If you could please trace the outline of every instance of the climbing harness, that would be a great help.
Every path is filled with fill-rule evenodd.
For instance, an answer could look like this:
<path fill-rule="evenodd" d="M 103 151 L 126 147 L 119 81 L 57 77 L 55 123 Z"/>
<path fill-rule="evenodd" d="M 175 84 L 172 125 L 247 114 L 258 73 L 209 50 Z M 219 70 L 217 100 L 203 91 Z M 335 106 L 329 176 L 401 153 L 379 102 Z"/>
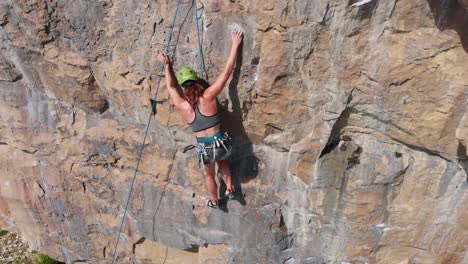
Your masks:
<path fill-rule="evenodd" d="M 217 149 L 223 148 L 225 152 L 221 158 L 224 159 L 228 157 L 231 151 L 231 148 L 227 141 L 232 140 L 226 132 L 219 131 L 214 135 L 210 137 L 197 138 L 198 143 L 197 147 L 197 151 L 199 160 L 199 164 L 206 165 L 204 164 L 211 163 L 216 161 Z M 211 156 L 212 153 L 212 158 Z"/>
<path fill-rule="evenodd" d="M 115 248 L 113 253 L 112 264 L 114 264 L 116 259 L 118 246 L 122 232 L 131 198 L 138 171 L 145 145 L 151 121 L 153 114 L 153 110 L 156 114 L 156 100 L 159 92 L 160 84 L 164 71 L 164 63 L 162 63 L 158 81 L 157 86 L 154 97 L 152 101 L 151 111 L 149 115 L 144 135 L 143 142 L 140 146 L 138 160 L 135 169 L 133 178 L 131 183 L 129 193 L 126 202 L 118 234 L 116 240 Z M 200 55 L 201 69 L 201 77 L 203 78 L 204 65 L 203 62 L 203 51 L 201 45 L 199 28 L 198 23 L 199 20 L 197 7 L 196 0 L 193 0 L 193 4 L 195 11 L 195 18 L 197 25 L 197 30 L 199 50 Z M 181 0 L 178 0 L 168 40 L 166 46 L 166 54 L 168 54 L 175 24 Z"/>

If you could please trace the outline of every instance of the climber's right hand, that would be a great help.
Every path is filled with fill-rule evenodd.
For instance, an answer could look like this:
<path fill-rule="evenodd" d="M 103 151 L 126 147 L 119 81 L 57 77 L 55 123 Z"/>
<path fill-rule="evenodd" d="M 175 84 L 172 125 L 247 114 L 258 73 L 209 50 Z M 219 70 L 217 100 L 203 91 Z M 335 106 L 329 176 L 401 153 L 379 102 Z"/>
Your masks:
<path fill-rule="evenodd" d="M 236 48 L 241 44 L 243 37 L 243 32 L 241 30 L 237 29 L 233 31 L 231 35 L 232 42 L 232 46 Z"/>

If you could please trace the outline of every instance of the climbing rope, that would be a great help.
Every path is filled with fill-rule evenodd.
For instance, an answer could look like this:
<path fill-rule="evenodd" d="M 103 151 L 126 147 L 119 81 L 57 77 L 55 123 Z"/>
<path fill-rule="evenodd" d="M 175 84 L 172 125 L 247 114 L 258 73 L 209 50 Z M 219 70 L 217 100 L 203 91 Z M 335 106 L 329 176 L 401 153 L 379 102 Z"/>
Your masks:
<path fill-rule="evenodd" d="M 197 31 L 198 43 L 199 50 L 200 64 L 200 75 L 203 80 L 204 77 L 204 69 L 203 56 L 203 52 L 201 42 L 199 25 L 199 21 L 197 5 L 196 0 L 193 0 L 193 3 L 195 15 L 195 19 Z"/>
<path fill-rule="evenodd" d="M 145 131 L 143 142 L 140 147 L 139 155 L 137 163 L 127 199 L 124 210 L 119 230 L 117 237 L 113 255 L 112 264 L 114 264 L 116 259 L 117 251 L 122 231 L 123 226 L 125 221 L 134 186 L 135 181 L 137 176 L 138 169 L 141 162 L 143 152 L 145 145 L 146 140 L 149 130 L 153 109 L 156 111 L 156 100 L 159 92 L 160 84 L 163 75 L 165 62 L 162 64 L 157 85 L 157 89 L 156 89 L 154 97 L 152 101 L 152 105 L 148 120 Z M 173 31 L 177 16 L 180 3 L 180 0 L 178 0 L 177 6 L 175 12 L 168 40 L 166 47 L 166 54 L 168 54 L 170 45 L 172 39 Z"/>

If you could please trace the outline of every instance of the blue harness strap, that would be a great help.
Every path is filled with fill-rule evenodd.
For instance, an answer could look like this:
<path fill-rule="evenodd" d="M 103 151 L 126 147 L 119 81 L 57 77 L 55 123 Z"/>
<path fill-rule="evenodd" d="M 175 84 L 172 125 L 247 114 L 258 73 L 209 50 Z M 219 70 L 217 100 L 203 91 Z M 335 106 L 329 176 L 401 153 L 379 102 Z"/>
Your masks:
<path fill-rule="evenodd" d="M 205 137 L 197 138 L 197 142 L 200 143 L 211 143 L 217 140 L 218 139 L 222 138 L 224 134 L 224 132 L 220 130 L 215 134 L 214 135 L 209 137 Z"/>

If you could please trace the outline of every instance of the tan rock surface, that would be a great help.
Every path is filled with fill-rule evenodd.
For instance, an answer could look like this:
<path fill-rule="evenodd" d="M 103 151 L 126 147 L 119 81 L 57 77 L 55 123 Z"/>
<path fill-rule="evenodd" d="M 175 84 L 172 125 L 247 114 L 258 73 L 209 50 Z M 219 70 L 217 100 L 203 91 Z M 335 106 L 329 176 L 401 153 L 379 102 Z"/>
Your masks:
<path fill-rule="evenodd" d="M 195 140 L 181 117 L 170 103 L 163 81 L 157 100 L 157 115 L 149 117 L 151 100 L 156 91 L 160 65 L 153 59 L 156 53 L 165 49 L 176 1 L 158 1 L 4 0 L 0 6 L 0 227 L 21 233 L 30 246 L 65 262 L 110 263 L 124 206 L 133 176 L 148 117 L 151 123 L 118 253 L 118 263 L 463 263 L 468 260 L 467 184 L 468 158 L 468 12 L 462 0 L 372 1 L 356 8 L 345 1 L 307 0 L 291 1 L 198 1 L 207 80 L 212 82 L 221 71 L 229 50 L 229 29 L 243 28 L 245 37 L 233 78 L 219 97 L 224 126 L 233 139 L 232 171 L 237 187 L 243 194 L 238 201 L 230 201 L 224 211 L 206 208 L 204 204 L 208 193 L 196 159 Z M 176 68 L 186 64 L 198 69 L 197 37 L 191 1 L 182 1 L 170 51 Z"/>

